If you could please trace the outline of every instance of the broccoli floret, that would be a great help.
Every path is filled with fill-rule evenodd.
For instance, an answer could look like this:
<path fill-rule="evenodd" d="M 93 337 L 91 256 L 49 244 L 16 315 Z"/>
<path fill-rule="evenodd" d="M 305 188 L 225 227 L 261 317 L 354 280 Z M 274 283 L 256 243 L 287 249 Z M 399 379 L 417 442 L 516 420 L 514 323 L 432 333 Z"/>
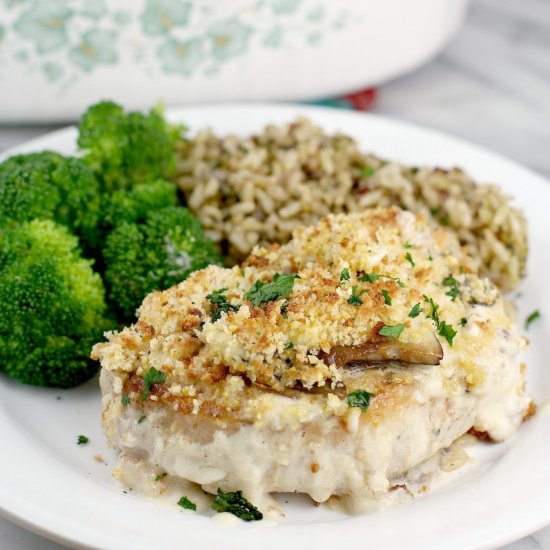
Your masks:
<path fill-rule="evenodd" d="M 174 144 L 180 138 L 183 127 L 168 124 L 161 113 L 154 109 L 145 114 L 138 112 L 125 113 L 121 106 L 109 101 L 104 101 L 90 107 L 83 116 L 79 126 L 78 146 L 84 151 L 84 158 L 91 166 L 101 180 L 106 191 L 130 186 L 136 183 L 150 181 L 171 176 L 175 170 Z"/>
<path fill-rule="evenodd" d="M 106 283 L 109 301 L 124 322 L 130 320 L 145 296 L 154 290 L 163 290 L 183 280 L 192 272 L 205 267 L 210 264 L 221 264 L 221 259 L 212 241 L 206 237 L 198 220 L 182 207 L 169 207 L 149 214 L 143 224 L 123 223 L 115 228 L 108 237 L 103 252 L 105 267 L 104 279 Z"/>
<path fill-rule="evenodd" d="M 88 165 L 77 158 L 68 158 L 52 152 L 42 152 L 11 157 L 0 165 L 0 222 L 5 223 L 8 219 L 20 222 L 29 221 L 36 218 L 53 220 L 67 227 L 82 239 L 87 251 L 97 247 L 99 235 L 97 228 L 100 215 L 100 198 L 97 180 Z"/>
<path fill-rule="evenodd" d="M 96 366 L 89 358 L 92 345 L 101 337 L 103 331 L 112 327 L 105 318 L 106 308 L 103 285 L 99 275 L 92 271 L 91 262 L 80 257 L 77 238 L 69 233 L 66 227 L 56 224 L 50 220 L 34 220 L 17 224 L 7 225 L 0 229 L 0 336 L 0 366 L 9 375 L 22 382 L 42 386 L 71 387 L 83 382 L 94 374 Z"/>
<path fill-rule="evenodd" d="M 143 222 L 149 213 L 160 210 L 165 207 L 174 206 L 178 204 L 177 190 L 174 184 L 160 179 L 151 183 L 138 184 L 128 190 L 122 189 L 116 191 L 110 195 L 106 195 L 104 201 L 102 226 L 107 231 L 124 222 L 132 223 Z"/>

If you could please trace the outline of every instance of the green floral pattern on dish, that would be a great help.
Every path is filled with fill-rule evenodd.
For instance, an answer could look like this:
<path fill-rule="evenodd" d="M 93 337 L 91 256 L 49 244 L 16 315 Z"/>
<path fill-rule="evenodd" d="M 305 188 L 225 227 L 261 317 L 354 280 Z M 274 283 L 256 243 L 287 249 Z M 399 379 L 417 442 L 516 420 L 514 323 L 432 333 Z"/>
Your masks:
<path fill-rule="evenodd" d="M 53 82 L 57 81 L 62 77 L 63 73 L 63 68 L 59 64 L 55 63 L 47 62 L 49 63 L 44 64 L 43 69 L 45 75 L 48 81 Z"/>
<path fill-rule="evenodd" d="M 213 78 L 223 73 L 225 67 L 262 50 L 313 48 L 330 36 L 342 31 L 354 17 L 337 2 L 323 6 L 319 0 L 242 0 L 236 3 L 219 0 L 136 0 L 129 2 L 121 10 L 121 3 L 104 0 L 0 0 L 0 65 L 16 61 L 29 67 L 29 74 L 41 74 L 46 82 L 57 85 L 61 95 L 84 76 L 100 68 L 116 67 L 118 63 L 130 62 L 144 66 L 153 78 L 169 73 L 184 78 Z"/>
<path fill-rule="evenodd" d="M 99 20 L 106 11 L 107 7 L 104 0 L 83 0 L 83 2 L 79 14 L 83 16 L 88 17 L 92 19 Z"/>
<path fill-rule="evenodd" d="M 191 4 L 187 2 L 182 2 L 179 0 L 146 0 L 145 8 L 141 16 L 141 20 L 144 33 L 150 36 L 166 35 L 173 27 L 186 25 L 191 8 Z"/>
<path fill-rule="evenodd" d="M 117 60 L 117 55 L 115 49 L 115 44 L 116 36 L 114 32 L 102 30 L 92 30 L 83 35 L 81 43 L 74 47 L 69 53 L 69 57 L 74 64 L 86 71 L 91 71 L 96 65 L 114 64 Z"/>
<path fill-rule="evenodd" d="M 302 0 L 273 0 L 272 7 L 273 13 L 277 15 L 286 14 L 293 14 L 298 8 Z"/>
<path fill-rule="evenodd" d="M 29 39 L 34 42 L 35 47 L 38 53 L 44 53 L 53 51 L 62 47 L 67 41 L 68 35 L 66 25 L 68 19 L 72 16 L 72 11 L 67 7 L 67 3 L 61 0 L 57 0 L 41 1 L 37 0 L 19 17 L 14 26 L 15 31 L 23 37 Z"/>
<path fill-rule="evenodd" d="M 240 22 L 237 18 L 233 17 L 216 23 L 210 27 L 207 33 L 212 42 L 212 54 L 219 60 L 224 61 L 240 55 L 246 51 L 252 30 L 251 28 Z"/>
<path fill-rule="evenodd" d="M 201 40 L 193 39 L 181 42 L 171 39 L 159 48 L 158 55 L 161 62 L 162 70 L 167 73 L 177 73 L 189 76 L 201 61 L 203 57 Z"/>

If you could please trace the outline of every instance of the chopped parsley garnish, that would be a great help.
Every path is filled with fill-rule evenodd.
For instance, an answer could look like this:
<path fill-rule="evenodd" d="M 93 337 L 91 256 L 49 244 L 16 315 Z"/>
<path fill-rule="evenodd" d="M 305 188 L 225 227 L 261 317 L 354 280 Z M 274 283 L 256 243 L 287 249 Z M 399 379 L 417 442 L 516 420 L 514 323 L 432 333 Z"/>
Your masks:
<path fill-rule="evenodd" d="M 228 512 L 246 521 L 254 521 L 263 519 L 263 514 L 252 504 L 243 497 L 242 491 L 230 492 L 224 493 L 218 488 L 216 496 L 211 506 L 214 511 L 219 512 Z"/>
<path fill-rule="evenodd" d="M 399 324 L 392 326 L 386 325 L 379 330 L 378 333 L 379 335 L 392 337 L 397 338 L 400 336 L 404 329 L 404 324 Z"/>
<path fill-rule="evenodd" d="M 368 409 L 370 402 L 371 398 L 375 395 L 371 393 L 364 390 L 359 389 L 352 392 L 346 396 L 346 401 L 349 407 L 356 407 L 360 408 L 363 413 Z"/>
<path fill-rule="evenodd" d="M 271 283 L 265 283 L 259 280 L 257 280 L 253 287 L 244 296 L 255 306 L 259 306 L 265 302 L 274 301 L 283 298 L 287 298 L 292 292 L 295 279 L 300 277 L 296 274 L 282 274 L 276 273 Z"/>
<path fill-rule="evenodd" d="M 461 317 L 460 324 L 462 327 L 466 325 L 468 321 L 467 320 L 464 316 L 462 319 Z"/>
<path fill-rule="evenodd" d="M 384 297 L 384 301 L 386 305 L 391 306 L 392 304 L 392 299 L 389 293 L 386 289 L 383 289 L 381 292 L 382 296 Z"/>
<path fill-rule="evenodd" d="M 154 367 L 150 367 L 143 377 L 144 389 L 141 396 L 141 400 L 144 401 L 149 397 L 153 388 L 155 384 L 160 384 L 164 382 L 166 378 L 165 375 Z"/>
<path fill-rule="evenodd" d="M 352 292 L 351 296 L 347 300 L 349 304 L 355 306 L 359 306 L 363 304 L 363 302 L 360 296 L 366 291 L 360 291 L 359 293 L 357 292 L 358 286 L 353 284 L 352 288 Z"/>
<path fill-rule="evenodd" d="M 340 276 L 340 281 L 346 281 L 350 280 L 350 273 L 348 268 L 345 268 L 341 271 Z"/>
<path fill-rule="evenodd" d="M 532 322 L 541 317 L 540 311 L 536 310 L 535 310 L 528 316 L 525 322 L 525 328 L 528 329 Z"/>
<path fill-rule="evenodd" d="M 431 209 L 430 207 L 430 212 L 434 217 L 437 216 L 440 210 L 440 208 L 438 207 L 432 207 Z"/>
<path fill-rule="evenodd" d="M 362 176 L 365 177 L 371 177 L 375 174 L 376 170 L 372 167 L 366 166 L 368 167 L 362 167 L 360 170 Z"/>
<path fill-rule="evenodd" d="M 435 303 L 433 299 L 425 295 L 423 295 L 424 301 L 429 304 L 430 304 L 431 307 L 429 312 L 427 315 L 427 317 L 432 319 L 436 324 L 437 325 L 439 325 L 440 320 L 439 319 L 438 308 L 439 310 L 439 305 Z"/>
<path fill-rule="evenodd" d="M 443 281 L 442 284 L 446 287 L 450 287 L 450 290 L 445 294 L 452 298 L 452 301 L 455 301 L 456 297 L 460 294 L 459 290 L 458 281 L 451 276 L 447 276 Z"/>
<path fill-rule="evenodd" d="M 408 253 L 405 256 L 406 260 L 409 261 L 412 267 L 415 267 L 416 264 L 415 263 L 410 252 L 406 252 Z"/>
<path fill-rule="evenodd" d="M 359 281 L 373 283 L 378 280 L 381 276 L 381 275 L 374 273 L 368 273 L 359 277 Z"/>
<path fill-rule="evenodd" d="M 415 175 L 420 169 L 417 167 L 411 167 L 410 169 L 410 173 L 413 175 Z"/>
<path fill-rule="evenodd" d="M 155 477 L 155 481 L 157 482 L 165 478 L 168 474 L 165 472 L 161 472 L 163 473 L 159 474 Z"/>
<path fill-rule="evenodd" d="M 127 395 L 129 394 L 122 394 L 121 399 L 121 403 L 123 407 L 126 407 L 130 402 L 130 397 Z"/>
<path fill-rule="evenodd" d="M 438 333 L 446 339 L 450 346 L 452 346 L 454 337 L 457 333 L 452 326 L 447 324 L 443 321 L 441 321 L 438 326 Z"/>
<path fill-rule="evenodd" d="M 177 504 L 183 508 L 186 509 L 196 511 L 196 507 L 197 508 L 196 504 L 189 500 L 186 496 L 182 496 L 178 501 Z"/>
<path fill-rule="evenodd" d="M 79 435 L 77 438 L 77 445 L 83 445 L 88 443 L 89 442 L 89 438 L 87 436 L 83 435 Z"/>
<path fill-rule="evenodd" d="M 283 318 L 287 319 L 288 317 L 288 315 L 287 310 L 289 305 L 289 301 L 287 300 L 285 300 L 282 304 L 280 308 L 280 312 Z"/>
<path fill-rule="evenodd" d="M 141 416 L 140 416 L 137 421 L 138 424 L 140 424 L 146 419 L 146 415 L 145 414 Z"/>
<path fill-rule="evenodd" d="M 399 277 L 391 277 L 391 276 L 374 273 L 369 273 L 361 275 L 358 279 L 359 281 L 364 282 L 374 283 L 381 278 L 392 279 L 397 283 L 400 288 L 404 288 L 406 286 L 402 282 Z"/>
<path fill-rule="evenodd" d="M 211 319 L 213 323 L 220 319 L 222 312 L 228 313 L 229 312 L 234 312 L 239 311 L 240 305 L 234 305 L 228 302 L 227 297 L 222 294 L 228 290 L 228 288 L 222 288 L 214 291 L 206 296 L 206 299 L 210 301 L 211 305 Z"/>
<path fill-rule="evenodd" d="M 286 350 L 293 349 L 294 347 L 294 346 L 293 342 L 289 341 L 285 346 L 284 349 Z"/>
<path fill-rule="evenodd" d="M 428 318 L 432 319 L 435 323 L 439 334 L 445 338 L 451 347 L 453 344 L 453 339 L 456 334 L 456 330 L 450 325 L 439 319 L 439 305 L 435 303 L 433 299 L 423 294 L 424 301 L 430 305 L 430 311 L 427 315 Z"/>
<path fill-rule="evenodd" d="M 421 308 L 420 303 L 416 303 L 411 310 L 408 315 L 408 317 L 413 318 L 417 317 L 420 313 L 421 312 Z"/>
<path fill-rule="evenodd" d="M 408 242 L 406 242 L 405 241 L 404 246 L 406 249 L 414 248 L 414 245 Z"/>

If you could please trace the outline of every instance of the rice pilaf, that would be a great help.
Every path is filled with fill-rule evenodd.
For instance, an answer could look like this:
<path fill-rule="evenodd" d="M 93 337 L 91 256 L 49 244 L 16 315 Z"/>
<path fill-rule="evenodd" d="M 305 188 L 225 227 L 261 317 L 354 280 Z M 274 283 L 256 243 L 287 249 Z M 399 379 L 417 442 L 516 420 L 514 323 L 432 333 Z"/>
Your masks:
<path fill-rule="evenodd" d="M 481 274 L 489 277 L 505 291 L 512 289 L 524 275 L 527 252 L 527 227 L 523 214 L 511 205 L 511 200 L 496 186 L 476 183 L 462 170 L 407 166 L 363 153 L 354 139 L 341 133 L 328 134 L 305 118 L 301 118 L 282 126 L 268 125 L 261 134 L 245 138 L 232 135 L 218 137 L 210 130 L 200 131 L 194 139 L 178 143 L 178 185 L 185 195 L 189 208 L 202 222 L 208 235 L 221 246 L 233 262 L 239 262 L 249 254 L 255 245 L 273 242 L 287 242 L 296 226 L 313 224 L 328 213 L 357 212 L 366 208 L 396 205 L 415 212 L 454 231 L 461 242 L 479 263 Z"/>

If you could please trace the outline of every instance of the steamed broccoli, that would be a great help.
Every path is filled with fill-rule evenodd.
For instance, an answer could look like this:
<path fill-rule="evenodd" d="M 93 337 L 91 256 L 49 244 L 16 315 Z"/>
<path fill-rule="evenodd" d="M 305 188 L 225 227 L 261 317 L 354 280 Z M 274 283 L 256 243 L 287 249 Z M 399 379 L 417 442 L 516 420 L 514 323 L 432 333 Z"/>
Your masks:
<path fill-rule="evenodd" d="M 145 114 L 138 112 L 125 113 L 122 107 L 110 101 L 104 101 L 90 107 L 83 116 L 79 126 L 78 146 L 85 152 L 84 158 L 98 175 L 107 191 L 130 186 L 136 183 L 150 181 L 155 179 L 168 177 L 174 173 L 175 165 L 174 144 L 180 137 L 183 127 L 168 124 L 158 110 L 152 110 Z"/>
<path fill-rule="evenodd" d="M 104 289 L 100 277 L 92 271 L 90 261 L 82 259 L 77 248 L 77 238 L 69 233 L 66 227 L 56 224 L 50 220 L 35 220 L 18 224 L 14 222 L 5 224 L 0 230 L 0 335 L 0 366 L 12 377 L 26 383 L 41 386 L 71 387 L 84 381 L 94 374 L 96 367 L 89 358 L 91 347 L 109 327 L 105 317 Z"/>
<path fill-rule="evenodd" d="M 98 233 L 97 228 L 100 212 L 100 200 L 98 184 L 93 173 L 85 163 L 75 158 L 68 158 L 52 152 L 42 152 L 11 157 L 0 165 L 0 223 L 5 224 L 9 219 L 20 222 L 29 221 L 36 218 L 51 219 L 67 227 L 81 238 L 87 249 L 93 249 L 98 243 Z"/>
<path fill-rule="evenodd" d="M 111 229 L 120 224 L 126 222 L 130 223 L 143 222 L 149 212 L 157 211 L 165 207 L 174 206 L 178 204 L 177 190 L 174 184 L 168 182 L 163 180 L 157 180 L 151 183 L 138 184 L 128 190 L 122 189 L 116 191 L 110 195 L 106 196 L 104 200 L 102 225 L 104 231 Z"/>
<path fill-rule="evenodd" d="M 200 222 L 183 207 L 169 207 L 150 213 L 143 224 L 123 223 L 115 228 L 107 239 L 103 254 L 105 269 L 104 279 L 108 290 L 108 299 L 123 320 L 131 319 L 144 297 L 153 290 L 162 290 L 182 281 L 192 272 L 213 263 L 219 264 L 221 259 L 213 243 L 204 235 Z"/>

